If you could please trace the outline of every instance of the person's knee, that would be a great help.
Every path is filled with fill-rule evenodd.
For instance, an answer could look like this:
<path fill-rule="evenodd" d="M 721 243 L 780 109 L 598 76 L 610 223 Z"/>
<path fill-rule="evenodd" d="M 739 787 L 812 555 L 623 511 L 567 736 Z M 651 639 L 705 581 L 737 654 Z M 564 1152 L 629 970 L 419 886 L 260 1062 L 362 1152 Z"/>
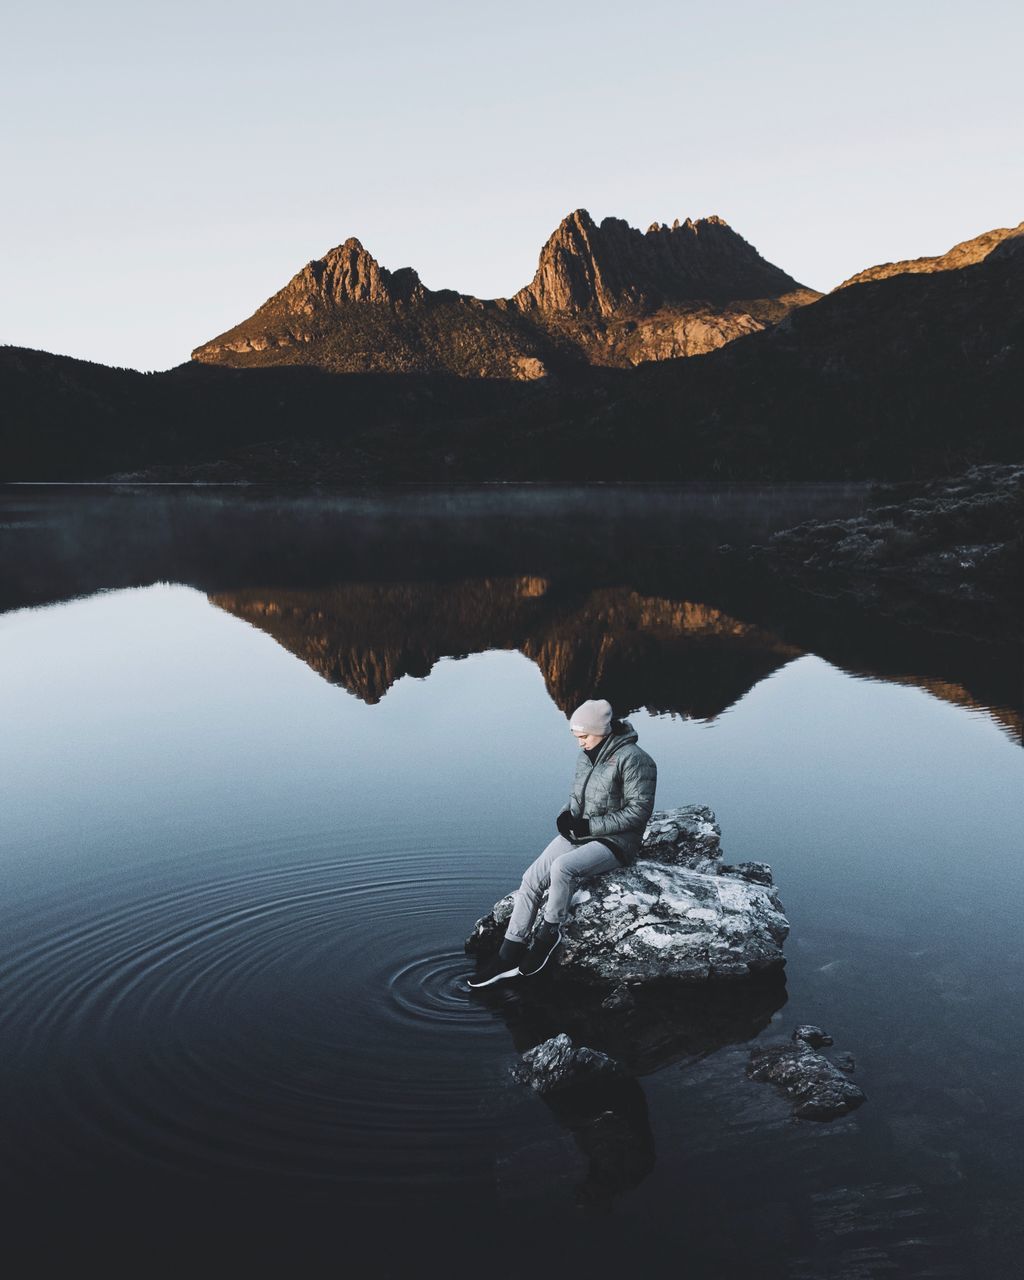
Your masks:
<path fill-rule="evenodd" d="M 552 884 L 557 880 L 564 884 L 571 884 L 575 879 L 575 872 L 565 859 L 556 859 L 552 865 L 551 872 Z"/>
<path fill-rule="evenodd" d="M 543 890 L 547 884 L 547 877 L 532 866 L 527 868 L 522 877 L 520 887 L 521 891 L 529 895 L 535 894 Z"/>

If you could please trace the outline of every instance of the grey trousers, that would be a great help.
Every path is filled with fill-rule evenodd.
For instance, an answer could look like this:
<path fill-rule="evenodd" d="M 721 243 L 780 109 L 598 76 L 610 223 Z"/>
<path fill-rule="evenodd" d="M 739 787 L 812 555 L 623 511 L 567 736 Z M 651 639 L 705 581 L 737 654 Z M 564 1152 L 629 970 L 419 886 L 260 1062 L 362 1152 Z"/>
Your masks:
<path fill-rule="evenodd" d="M 559 834 L 526 870 L 515 896 L 515 903 L 506 933 L 506 940 L 526 942 L 532 928 L 543 891 L 550 886 L 544 917 L 547 922 L 560 923 L 566 921 L 570 900 L 580 880 L 611 870 L 621 865 L 612 852 L 597 840 L 578 845 Z"/>

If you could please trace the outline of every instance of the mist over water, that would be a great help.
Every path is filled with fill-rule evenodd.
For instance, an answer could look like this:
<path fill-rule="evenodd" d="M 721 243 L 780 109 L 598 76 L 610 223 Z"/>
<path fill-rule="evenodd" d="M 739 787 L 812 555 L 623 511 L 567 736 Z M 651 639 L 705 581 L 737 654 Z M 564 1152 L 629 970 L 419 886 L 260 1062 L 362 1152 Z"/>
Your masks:
<path fill-rule="evenodd" d="M 0 972 L 0 1174 L 17 1229 L 38 1244 L 112 1258 L 130 1238 L 140 1260 L 210 1242 L 242 1263 L 362 1261 L 384 1275 L 485 1256 L 490 1275 L 522 1274 L 522 1256 L 552 1257 L 571 1240 L 574 1264 L 606 1275 L 642 1256 L 653 1275 L 685 1263 L 691 1275 L 843 1276 L 868 1255 L 906 1275 L 1009 1275 L 1023 1169 L 1019 1075 L 1024 764 L 1013 652 L 982 639 L 900 631 L 829 602 L 801 601 L 727 567 L 715 547 L 750 542 L 814 512 L 858 510 L 861 490 L 479 491 L 293 500 L 279 495 L 8 492 L 3 499 L 0 737 L 3 968 Z M 592 692 L 607 692 L 659 765 L 658 806 L 706 802 L 718 814 L 727 861 L 769 861 L 791 925 L 784 979 L 767 987 L 676 992 L 627 1025 L 585 1001 L 568 1010 L 524 989 L 470 992 L 463 938 L 549 839 L 576 760 L 565 714 Z M 829 1125 L 793 1121 L 787 1100 L 743 1073 L 751 1044 L 817 1022 L 854 1058 L 866 1105 Z M 561 1029 L 630 1063 L 631 1074 L 612 1088 L 545 1103 L 507 1077 L 518 1053 Z"/>

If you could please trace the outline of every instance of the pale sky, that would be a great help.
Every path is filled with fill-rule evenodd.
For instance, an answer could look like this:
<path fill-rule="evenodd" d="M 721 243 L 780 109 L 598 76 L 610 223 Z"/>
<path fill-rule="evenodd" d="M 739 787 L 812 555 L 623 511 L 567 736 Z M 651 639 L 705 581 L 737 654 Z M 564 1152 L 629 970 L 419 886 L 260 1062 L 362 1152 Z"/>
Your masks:
<path fill-rule="evenodd" d="M 311 0 L 188 0 L 140 5 L 126 0 L 43 0 L 7 11 L 0 57 L 0 96 L 3 104 L 0 341 L 140 369 L 165 369 L 188 359 L 192 348 L 245 318 L 307 262 L 354 234 L 386 268 L 414 266 L 429 288 L 451 287 L 482 297 L 506 296 L 531 280 L 541 245 L 564 215 L 580 206 L 639 226 L 718 213 L 769 260 L 822 291 L 873 263 L 942 252 L 958 241 L 1024 219 L 1023 7 L 1018 0 L 860 0 L 856 3 L 655 0 L 613 5 L 600 0 L 351 4 Z"/>

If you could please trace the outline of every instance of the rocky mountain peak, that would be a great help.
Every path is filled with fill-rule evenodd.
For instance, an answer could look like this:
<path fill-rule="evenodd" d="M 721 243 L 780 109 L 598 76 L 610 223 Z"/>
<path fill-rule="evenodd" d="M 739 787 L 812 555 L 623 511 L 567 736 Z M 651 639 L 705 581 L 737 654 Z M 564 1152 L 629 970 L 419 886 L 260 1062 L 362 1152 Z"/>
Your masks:
<path fill-rule="evenodd" d="M 384 303 L 407 302 L 422 299 L 424 290 L 417 274 L 411 267 L 392 272 L 382 267 L 356 237 L 349 237 L 343 244 L 328 251 L 322 259 L 312 260 L 286 286 L 290 309 L 308 313 L 319 305 L 333 307 L 354 302 Z"/>
<path fill-rule="evenodd" d="M 796 281 L 765 260 L 718 216 L 669 224 L 652 223 L 645 234 L 619 218 L 606 217 L 598 226 L 586 209 L 577 209 L 564 218 L 543 248 L 534 280 L 514 297 L 513 302 L 524 311 L 588 313 L 603 317 L 626 313 L 647 314 L 671 303 L 706 300 L 717 302 L 778 295 L 800 288 Z"/>

